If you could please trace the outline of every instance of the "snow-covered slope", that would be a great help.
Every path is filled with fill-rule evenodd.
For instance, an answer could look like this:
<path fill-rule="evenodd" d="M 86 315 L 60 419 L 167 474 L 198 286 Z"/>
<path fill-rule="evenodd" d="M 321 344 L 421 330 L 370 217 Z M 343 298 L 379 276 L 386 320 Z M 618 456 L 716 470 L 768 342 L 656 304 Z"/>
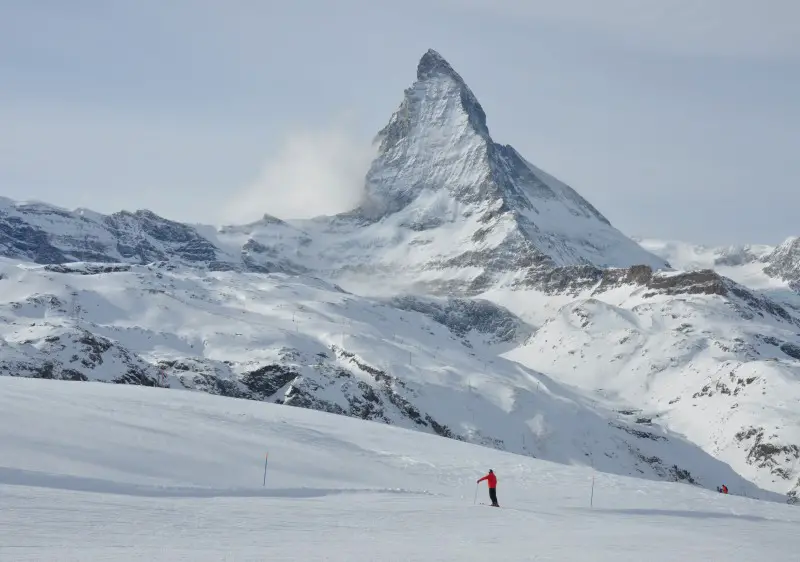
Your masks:
<path fill-rule="evenodd" d="M 129 266 L 113 272 L 96 271 L 88 264 L 55 267 L 6 264 L 1 270 L 0 372 L 14 376 L 166 386 L 311 408 L 381 422 L 564 463 L 593 463 L 596 468 L 612 473 L 691 482 L 711 489 L 722 480 L 739 490 L 757 493 L 748 482 L 693 444 L 663 429 L 617 419 L 614 413 L 540 373 L 498 356 L 530 335 L 530 329 L 509 312 L 486 301 L 425 298 L 406 296 L 384 301 L 360 298 L 323 281 L 283 274 L 200 273 L 193 269 Z"/>
<path fill-rule="evenodd" d="M 709 271 L 686 274 L 662 274 L 645 283 L 622 283 L 613 287 L 596 286 L 565 298 L 554 295 L 544 323 L 525 344 L 503 355 L 598 396 L 600 401 L 616 408 L 622 419 L 646 420 L 680 433 L 761 486 L 780 491 L 800 487 L 800 321 L 785 308 Z"/>
<path fill-rule="evenodd" d="M 163 389 L 0 378 L 0 442 L 4 456 L 0 468 L 0 559 L 20 561 L 62 560 L 193 561 L 239 560 L 360 562 L 379 561 L 591 560 L 601 562 L 704 560 L 794 560 L 800 547 L 796 531 L 800 518 L 798 507 L 722 494 L 679 484 L 649 482 L 597 473 L 586 467 L 567 467 L 407 430 L 307 410 Z M 472 504 L 487 502 L 486 488 L 474 482 L 491 467 L 498 476 L 499 509 Z"/>

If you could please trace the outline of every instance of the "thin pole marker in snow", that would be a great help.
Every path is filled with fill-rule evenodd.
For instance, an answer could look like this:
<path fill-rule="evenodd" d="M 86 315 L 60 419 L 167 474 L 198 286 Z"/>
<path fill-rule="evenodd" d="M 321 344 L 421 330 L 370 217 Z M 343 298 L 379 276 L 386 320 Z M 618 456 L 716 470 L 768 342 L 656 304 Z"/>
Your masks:
<path fill-rule="evenodd" d="M 268 459 L 268 453 L 269 452 L 265 453 L 265 460 L 264 473 L 263 486 L 265 486 L 266 482 L 266 475 Z"/>
<path fill-rule="evenodd" d="M 590 449 L 589 453 L 590 457 L 590 461 L 591 467 L 593 471 L 592 478 L 591 492 L 590 501 L 590 508 L 594 507 L 593 506 L 593 497 L 595 481 L 594 467 L 593 456 L 593 449 Z M 585 435 L 588 442 L 588 430 Z"/>

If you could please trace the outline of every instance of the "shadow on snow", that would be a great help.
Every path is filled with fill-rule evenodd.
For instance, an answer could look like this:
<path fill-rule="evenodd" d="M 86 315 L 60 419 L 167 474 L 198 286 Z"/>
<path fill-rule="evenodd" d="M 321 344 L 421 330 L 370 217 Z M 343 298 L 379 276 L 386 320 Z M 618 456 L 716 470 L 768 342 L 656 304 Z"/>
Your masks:
<path fill-rule="evenodd" d="M 213 488 L 145 485 L 121 483 L 107 480 L 54 474 L 0 467 L 0 485 L 22 486 L 82 492 L 158 498 L 217 498 L 230 497 L 315 498 L 333 495 L 366 493 L 377 494 L 403 494 L 432 496 L 432 492 L 389 488 L 255 488 Z"/>

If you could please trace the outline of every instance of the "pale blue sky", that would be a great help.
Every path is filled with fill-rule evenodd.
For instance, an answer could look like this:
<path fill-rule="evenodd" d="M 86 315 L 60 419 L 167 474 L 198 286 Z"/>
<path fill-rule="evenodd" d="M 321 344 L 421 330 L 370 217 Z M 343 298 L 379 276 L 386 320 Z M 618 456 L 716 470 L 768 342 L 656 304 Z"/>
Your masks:
<path fill-rule="evenodd" d="M 390 117 L 413 79 L 418 59 L 430 46 L 440 52 L 466 80 L 484 107 L 494 140 L 513 145 L 530 161 L 573 186 L 625 233 L 708 243 L 775 243 L 800 233 L 800 3 L 795 0 L 563 0 L 559 2 L 532 0 L 315 0 L 0 0 L 0 194 L 15 199 L 39 199 L 70 208 L 84 206 L 103 212 L 144 207 L 176 220 L 213 223 L 252 219 L 263 213 L 300 216 L 345 210 L 357 197 L 371 139 Z"/>

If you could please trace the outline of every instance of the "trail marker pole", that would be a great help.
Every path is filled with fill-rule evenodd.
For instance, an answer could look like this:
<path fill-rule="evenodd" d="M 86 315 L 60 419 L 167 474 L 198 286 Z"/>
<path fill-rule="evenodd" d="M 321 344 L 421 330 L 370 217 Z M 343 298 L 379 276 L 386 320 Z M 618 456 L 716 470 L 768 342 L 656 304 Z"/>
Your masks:
<path fill-rule="evenodd" d="M 265 486 L 266 482 L 266 475 L 268 459 L 268 453 L 266 453 L 265 456 L 264 478 L 263 482 L 263 486 Z"/>
<path fill-rule="evenodd" d="M 592 483 L 590 501 L 590 507 L 593 507 L 593 493 L 594 489 L 595 479 L 594 474 L 592 478 Z"/>

